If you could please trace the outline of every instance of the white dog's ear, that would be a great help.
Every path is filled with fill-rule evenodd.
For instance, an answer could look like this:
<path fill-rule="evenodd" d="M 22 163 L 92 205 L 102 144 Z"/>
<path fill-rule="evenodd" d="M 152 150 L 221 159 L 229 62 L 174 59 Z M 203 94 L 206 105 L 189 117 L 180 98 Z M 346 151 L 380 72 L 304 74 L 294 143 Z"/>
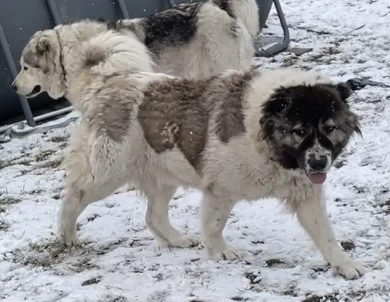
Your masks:
<path fill-rule="evenodd" d="M 48 38 L 43 37 L 39 39 L 36 45 L 36 51 L 39 56 L 44 56 L 42 55 L 48 54 L 54 51 L 54 46 L 53 48 Z"/>

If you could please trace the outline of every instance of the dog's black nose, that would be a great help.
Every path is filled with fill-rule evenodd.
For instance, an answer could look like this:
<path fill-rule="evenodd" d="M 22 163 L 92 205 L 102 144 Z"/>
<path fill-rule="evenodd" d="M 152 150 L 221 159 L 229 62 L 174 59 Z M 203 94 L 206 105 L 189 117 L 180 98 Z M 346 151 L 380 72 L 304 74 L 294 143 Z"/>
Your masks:
<path fill-rule="evenodd" d="M 315 158 L 314 156 L 309 158 L 308 163 L 311 169 L 315 171 L 322 171 L 326 168 L 327 164 L 327 158 L 325 155 L 321 155 L 319 159 Z"/>
<path fill-rule="evenodd" d="M 14 91 L 17 91 L 17 87 L 15 83 L 16 82 L 12 82 L 11 87 Z"/>

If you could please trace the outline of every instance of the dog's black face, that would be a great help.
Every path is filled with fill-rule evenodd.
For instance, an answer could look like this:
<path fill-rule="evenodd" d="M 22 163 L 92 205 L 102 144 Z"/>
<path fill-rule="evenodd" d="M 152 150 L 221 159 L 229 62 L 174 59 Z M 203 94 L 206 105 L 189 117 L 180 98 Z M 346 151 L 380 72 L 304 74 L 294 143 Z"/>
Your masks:
<path fill-rule="evenodd" d="M 357 116 L 351 112 L 346 100 L 350 95 L 350 90 L 342 84 L 335 85 L 325 84 L 318 84 L 311 86 L 298 86 L 278 89 L 264 105 L 262 109 L 262 117 L 260 121 L 262 133 L 262 137 L 266 140 L 276 160 L 286 169 L 300 169 L 304 171 L 311 181 L 316 184 L 322 184 L 326 179 L 326 174 L 331 167 L 333 162 L 347 144 L 354 131 L 360 133 Z"/>

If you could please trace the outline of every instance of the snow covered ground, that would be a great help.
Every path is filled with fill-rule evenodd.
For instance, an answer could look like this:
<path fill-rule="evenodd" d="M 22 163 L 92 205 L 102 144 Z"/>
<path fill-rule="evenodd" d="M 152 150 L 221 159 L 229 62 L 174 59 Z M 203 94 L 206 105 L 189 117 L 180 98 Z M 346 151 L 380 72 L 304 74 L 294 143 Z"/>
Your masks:
<path fill-rule="evenodd" d="M 359 280 L 347 281 L 333 273 L 293 216 L 286 214 L 276 201 L 239 204 L 235 209 L 225 231 L 228 240 L 235 246 L 249 251 L 253 254 L 247 261 L 229 263 L 208 261 L 202 248 L 184 249 L 159 249 L 144 223 L 145 201 L 133 191 L 119 193 L 88 207 L 79 220 L 78 233 L 83 242 L 83 247 L 64 250 L 55 243 L 56 219 L 62 187 L 63 173 L 59 168 L 62 152 L 72 127 L 29 136 L 21 140 L 14 139 L 0 147 L 0 301 L 163 301 L 167 302 L 264 301 L 390 301 L 390 152 L 390 88 L 365 87 L 350 98 L 351 105 L 361 118 L 363 138 L 355 137 L 336 164 L 326 185 L 329 214 L 339 240 L 354 259 L 361 261 L 371 270 Z M 259 60 L 263 67 L 294 66 L 318 70 L 338 80 L 345 80 L 355 77 L 369 77 L 373 80 L 390 84 L 390 4 L 388 0 L 283 0 L 282 4 L 290 29 L 292 39 L 291 47 L 312 47 L 313 51 L 299 57 L 287 52 L 272 58 Z M 195 234 L 199 233 L 199 207 L 201 196 L 196 190 L 179 190 L 171 204 L 171 220 L 178 228 Z M 268 22 L 267 33 L 281 33 L 274 10 Z"/>

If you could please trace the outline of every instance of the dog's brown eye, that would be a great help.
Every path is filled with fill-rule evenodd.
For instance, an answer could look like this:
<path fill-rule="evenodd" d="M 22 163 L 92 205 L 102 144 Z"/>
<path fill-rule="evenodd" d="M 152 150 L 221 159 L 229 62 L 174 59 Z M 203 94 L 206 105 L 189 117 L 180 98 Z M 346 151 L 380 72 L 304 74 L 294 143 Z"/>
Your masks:
<path fill-rule="evenodd" d="M 325 132 L 325 133 L 329 134 L 335 130 L 337 128 L 334 126 L 325 126 L 324 130 Z"/>
<path fill-rule="evenodd" d="M 294 128 L 293 133 L 301 137 L 305 136 L 306 135 L 306 131 L 303 129 L 295 129 Z"/>

